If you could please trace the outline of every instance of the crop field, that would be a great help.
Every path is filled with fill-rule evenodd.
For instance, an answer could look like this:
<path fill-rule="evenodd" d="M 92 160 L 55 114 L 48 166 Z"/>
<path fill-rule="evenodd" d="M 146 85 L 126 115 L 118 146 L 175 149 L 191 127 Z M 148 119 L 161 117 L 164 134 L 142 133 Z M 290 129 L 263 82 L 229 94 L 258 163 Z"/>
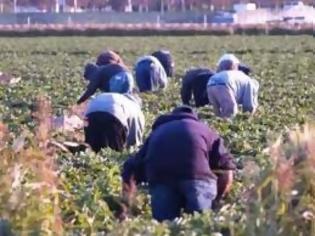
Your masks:
<path fill-rule="evenodd" d="M 1 140 L 0 187 L 0 233 L 10 229 L 18 235 L 111 235 L 312 235 L 315 231 L 315 217 L 307 220 L 300 216 L 306 209 L 314 214 L 314 191 L 298 204 L 298 211 L 287 204 L 289 196 L 280 193 L 279 187 L 287 181 L 274 183 L 271 178 L 275 178 L 272 160 L 268 147 L 281 135 L 297 126 L 311 121 L 315 114 L 315 39 L 308 36 L 224 36 L 220 37 L 208 36 L 196 36 L 194 37 L 94 37 L 0 38 L 0 69 L 22 79 L 17 83 L 0 85 L 0 120 L 8 129 L 6 143 Z M 123 162 L 133 150 L 117 153 L 106 149 L 97 155 L 88 150 L 84 152 L 73 154 L 58 150 L 51 153 L 36 143 L 34 133 L 43 133 L 48 127 L 38 125 L 33 113 L 35 100 L 40 95 L 50 98 L 52 115 L 60 115 L 73 106 L 86 87 L 82 76 L 85 63 L 93 61 L 99 52 L 106 48 L 116 50 L 131 68 L 138 57 L 160 48 L 167 48 L 172 52 L 175 59 L 176 69 L 175 75 L 166 91 L 150 94 L 141 94 L 146 121 L 146 136 L 149 132 L 153 121 L 158 115 L 169 111 L 175 106 L 181 104 L 180 97 L 181 78 L 185 71 L 192 67 L 205 66 L 215 69 L 216 62 L 223 53 L 230 52 L 235 54 L 253 69 L 252 76 L 260 82 L 259 107 L 256 115 L 240 114 L 231 122 L 226 122 L 215 117 L 212 108 L 208 106 L 197 110 L 202 119 L 221 133 L 236 160 L 238 167 L 232 191 L 219 208 L 212 212 L 190 216 L 186 215 L 174 222 L 157 223 L 151 220 L 150 201 L 145 185 L 140 190 L 135 203 L 129 208 L 129 218 L 121 222 L 117 217 L 122 208 L 121 199 L 120 167 Z M 46 135 L 51 139 L 61 141 L 81 141 L 83 130 L 72 133 L 61 133 L 53 130 Z M 51 115 L 48 108 L 41 111 L 42 120 Z M 288 174 L 285 170 L 282 174 L 283 180 Z M 308 183 L 315 189 L 313 180 Z"/>

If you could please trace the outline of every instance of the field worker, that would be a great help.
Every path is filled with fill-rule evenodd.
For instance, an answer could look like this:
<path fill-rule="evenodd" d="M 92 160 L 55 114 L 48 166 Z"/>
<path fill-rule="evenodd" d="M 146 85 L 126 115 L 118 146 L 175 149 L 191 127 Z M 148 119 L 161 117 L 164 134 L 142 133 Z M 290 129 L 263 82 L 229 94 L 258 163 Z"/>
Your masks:
<path fill-rule="evenodd" d="M 125 65 L 121 57 L 115 52 L 111 50 L 105 50 L 99 54 L 97 58 L 96 65 L 101 66 L 105 66 L 109 64 L 116 64 Z"/>
<path fill-rule="evenodd" d="M 138 146 L 142 144 L 142 138 L 144 130 L 145 120 L 144 116 L 141 110 L 141 100 L 137 95 L 133 94 L 105 93 L 101 93 L 91 100 L 88 105 L 85 114 L 87 122 L 87 125 L 84 130 L 86 143 L 90 145 L 95 152 L 99 152 L 101 148 L 109 147 L 114 150 L 118 151 L 122 151 L 125 146 L 129 147 L 132 146 Z"/>
<path fill-rule="evenodd" d="M 157 91 L 160 89 L 163 89 L 167 87 L 168 79 L 166 72 L 160 61 L 159 61 L 156 57 L 149 55 L 148 56 L 144 56 L 138 59 L 138 60 L 135 65 L 135 77 L 138 88 L 140 92 Z"/>
<path fill-rule="evenodd" d="M 105 66 L 98 66 L 94 64 L 88 63 L 85 68 L 84 77 L 89 83 L 85 92 L 80 98 L 77 103 L 79 104 L 87 100 L 91 96 L 99 89 L 103 92 L 129 93 L 133 91 L 135 86 L 134 83 L 134 79 L 130 71 L 123 66 L 119 64 L 109 64 Z"/>
<path fill-rule="evenodd" d="M 193 96 L 194 103 L 196 107 L 201 107 L 209 104 L 209 101 L 207 91 L 207 85 L 210 78 L 214 75 L 213 71 L 207 68 L 194 68 L 187 71 L 182 80 L 181 95 L 181 97 L 183 104 L 188 105 L 192 105 L 191 102 Z M 247 66 L 245 64 L 241 64 L 238 69 L 248 75 L 251 71 L 251 69 Z"/>
<path fill-rule="evenodd" d="M 239 70 L 239 66 L 240 62 L 233 54 L 226 54 L 219 59 L 218 65 L 218 69 L 216 74 L 211 77 L 207 85 L 207 89 L 209 101 L 213 106 L 215 114 L 220 117 L 225 118 L 232 118 L 237 114 L 238 110 L 238 104 L 242 105 L 243 112 L 247 112 L 254 113 L 258 105 L 258 95 L 259 85 L 258 81 L 252 79 L 242 71 Z"/>
<path fill-rule="evenodd" d="M 195 68 L 187 71 L 182 80 L 181 95 L 181 97 L 183 104 L 188 105 L 192 105 L 191 102 L 192 96 L 196 107 L 201 107 L 206 105 L 210 103 L 209 102 L 207 92 L 207 84 L 211 76 L 214 74 L 210 69 L 206 68 Z"/>
<path fill-rule="evenodd" d="M 159 50 L 151 54 L 159 60 L 163 67 L 166 73 L 166 74 L 169 78 L 173 77 L 174 73 L 174 69 L 175 65 L 173 58 L 170 52 L 171 51 L 165 50 Z"/>
<path fill-rule="evenodd" d="M 154 123 L 152 127 L 152 132 L 140 150 L 134 157 L 130 157 L 124 164 L 122 173 L 123 185 L 123 195 L 126 201 L 131 202 L 136 189 L 136 184 L 143 182 L 148 182 L 151 201 L 152 215 L 157 221 L 172 220 L 180 216 L 182 208 L 186 213 L 201 212 L 211 209 L 213 201 L 223 198 L 229 191 L 231 187 L 233 179 L 233 171 L 235 167 L 232 156 L 229 151 L 225 148 L 223 140 L 218 133 L 199 120 L 197 116 L 191 108 L 187 106 L 182 106 L 174 109 L 171 113 L 160 116 Z"/>

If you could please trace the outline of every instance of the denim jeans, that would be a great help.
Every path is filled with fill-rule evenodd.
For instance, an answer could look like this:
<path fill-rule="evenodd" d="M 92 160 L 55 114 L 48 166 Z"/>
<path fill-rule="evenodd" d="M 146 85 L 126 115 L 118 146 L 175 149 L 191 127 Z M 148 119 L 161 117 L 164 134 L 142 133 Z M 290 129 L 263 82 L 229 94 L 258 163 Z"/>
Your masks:
<path fill-rule="evenodd" d="M 185 180 L 177 183 L 169 184 L 157 184 L 150 186 L 151 204 L 153 218 L 159 221 L 168 220 L 172 220 L 180 216 L 182 208 L 186 213 L 201 212 L 206 210 L 210 210 L 212 206 L 212 202 L 215 198 L 217 194 L 217 185 L 216 180 L 211 180 L 207 181 L 203 180 Z"/>

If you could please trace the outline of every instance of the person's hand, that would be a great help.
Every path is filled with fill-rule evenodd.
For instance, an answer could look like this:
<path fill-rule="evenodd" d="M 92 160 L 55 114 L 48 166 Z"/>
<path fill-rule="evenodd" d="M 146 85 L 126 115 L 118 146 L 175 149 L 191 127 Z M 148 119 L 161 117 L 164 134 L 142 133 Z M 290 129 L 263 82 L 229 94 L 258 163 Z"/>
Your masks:
<path fill-rule="evenodd" d="M 217 198 L 213 200 L 212 205 L 212 210 L 214 211 L 218 211 L 221 207 L 222 203 L 221 205 L 221 199 L 219 198 Z"/>
<path fill-rule="evenodd" d="M 131 205 L 133 201 L 137 190 L 136 183 L 133 177 L 129 182 L 130 183 L 123 182 L 122 185 L 122 196 L 124 201 L 127 205 Z"/>

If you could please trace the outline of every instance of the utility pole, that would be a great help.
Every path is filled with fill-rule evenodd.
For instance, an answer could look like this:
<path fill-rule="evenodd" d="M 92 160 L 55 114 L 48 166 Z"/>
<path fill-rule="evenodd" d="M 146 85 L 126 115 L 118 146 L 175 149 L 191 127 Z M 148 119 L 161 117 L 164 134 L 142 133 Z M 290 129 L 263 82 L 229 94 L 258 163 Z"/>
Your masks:
<path fill-rule="evenodd" d="M 77 5 L 77 0 L 74 0 L 73 4 L 74 6 L 74 11 L 76 14 L 78 6 Z"/>
<path fill-rule="evenodd" d="M 59 0 L 55 0 L 55 13 L 59 13 Z"/>
<path fill-rule="evenodd" d="M 181 8 L 182 12 L 185 12 L 186 10 L 186 1 L 185 0 L 181 0 Z"/>
<path fill-rule="evenodd" d="M 161 14 L 165 13 L 164 12 L 164 0 L 161 0 L 161 4 L 160 9 Z"/>
<path fill-rule="evenodd" d="M 3 0 L 1 0 L 0 7 L 0 12 L 3 13 L 4 11 L 4 7 Z"/>
<path fill-rule="evenodd" d="M 13 9 L 14 13 L 17 13 L 17 0 L 14 0 L 13 3 Z"/>

